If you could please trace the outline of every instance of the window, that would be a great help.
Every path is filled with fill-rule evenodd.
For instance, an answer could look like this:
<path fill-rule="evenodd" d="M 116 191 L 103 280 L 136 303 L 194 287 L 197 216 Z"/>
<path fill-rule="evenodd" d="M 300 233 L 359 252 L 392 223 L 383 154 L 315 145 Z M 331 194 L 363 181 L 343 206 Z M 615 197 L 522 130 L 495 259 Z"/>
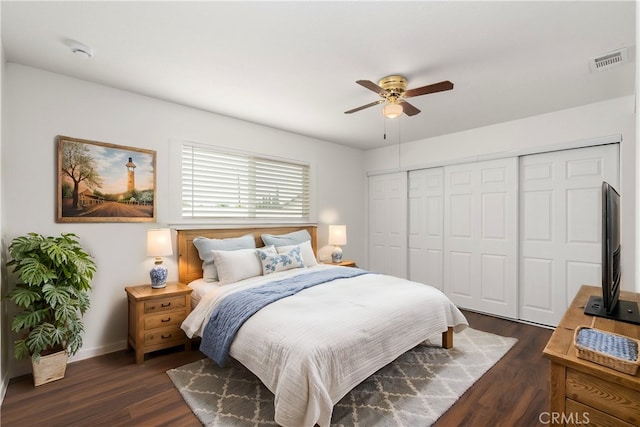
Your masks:
<path fill-rule="evenodd" d="M 285 219 L 308 218 L 310 209 L 309 194 L 309 165 L 248 154 L 222 150 L 216 147 L 198 145 L 191 143 L 182 143 L 182 218 L 280 218 Z"/>

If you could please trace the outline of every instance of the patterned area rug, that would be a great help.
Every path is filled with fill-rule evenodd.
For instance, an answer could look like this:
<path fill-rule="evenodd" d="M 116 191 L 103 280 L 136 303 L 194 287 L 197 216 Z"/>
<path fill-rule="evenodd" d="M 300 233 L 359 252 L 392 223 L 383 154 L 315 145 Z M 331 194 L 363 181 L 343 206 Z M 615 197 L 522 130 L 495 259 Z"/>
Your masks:
<path fill-rule="evenodd" d="M 356 387 L 335 405 L 331 422 L 332 426 L 430 426 L 475 382 L 488 370 L 515 344 L 517 340 L 467 328 L 462 332 L 454 335 L 454 349 L 446 350 L 440 347 L 440 336 L 419 345 L 380 370 Z M 260 426 L 277 425 L 274 421 L 273 394 L 249 371 L 233 359 L 227 367 L 221 368 L 208 358 L 166 372 L 195 414 L 205 426 Z"/>

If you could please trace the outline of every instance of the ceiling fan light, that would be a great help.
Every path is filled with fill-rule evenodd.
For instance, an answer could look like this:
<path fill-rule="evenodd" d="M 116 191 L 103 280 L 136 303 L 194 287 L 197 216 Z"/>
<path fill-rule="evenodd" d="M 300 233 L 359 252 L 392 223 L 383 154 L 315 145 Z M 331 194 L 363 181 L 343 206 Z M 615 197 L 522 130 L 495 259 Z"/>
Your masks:
<path fill-rule="evenodd" d="M 399 104 L 388 104 L 383 107 L 383 113 L 384 117 L 392 119 L 395 118 L 399 117 L 403 113 L 403 109 L 401 105 Z"/>

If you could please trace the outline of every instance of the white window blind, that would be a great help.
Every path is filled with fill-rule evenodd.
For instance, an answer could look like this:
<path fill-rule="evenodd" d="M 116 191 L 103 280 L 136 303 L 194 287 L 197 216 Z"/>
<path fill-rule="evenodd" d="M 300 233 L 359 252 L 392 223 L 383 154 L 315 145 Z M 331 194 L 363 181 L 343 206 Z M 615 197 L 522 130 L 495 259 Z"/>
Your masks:
<path fill-rule="evenodd" d="M 245 153 L 235 153 L 214 147 L 183 143 L 182 150 L 182 218 L 309 218 L 309 199 L 309 165 L 257 156 Z"/>

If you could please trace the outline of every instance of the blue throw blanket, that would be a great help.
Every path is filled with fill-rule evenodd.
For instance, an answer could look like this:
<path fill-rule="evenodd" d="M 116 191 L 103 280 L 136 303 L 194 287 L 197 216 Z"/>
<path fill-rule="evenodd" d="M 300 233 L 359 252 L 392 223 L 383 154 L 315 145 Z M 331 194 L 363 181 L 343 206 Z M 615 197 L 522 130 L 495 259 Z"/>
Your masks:
<path fill-rule="evenodd" d="M 226 362 L 231 344 L 238 330 L 248 318 L 267 305 L 278 300 L 295 294 L 307 288 L 338 279 L 353 277 L 369 273 L 368 271 L 357 268 L 331 268 L 295 276 L 290 278 L 279 280 L 260 286 L 231 294 L 224 298 L 214 310 L 204 330 L 200 347 L 201 351 L 221 366 Z"/>

